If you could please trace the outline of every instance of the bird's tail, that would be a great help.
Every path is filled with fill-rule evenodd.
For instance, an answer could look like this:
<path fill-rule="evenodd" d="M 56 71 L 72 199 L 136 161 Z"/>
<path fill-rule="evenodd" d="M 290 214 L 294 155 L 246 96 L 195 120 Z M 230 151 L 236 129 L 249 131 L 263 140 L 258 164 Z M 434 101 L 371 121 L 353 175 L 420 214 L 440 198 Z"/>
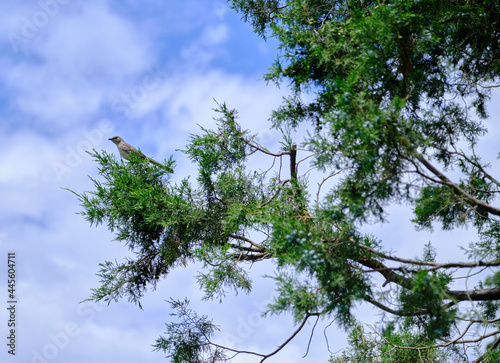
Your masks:
<path fill-rule="evenodd" d="M 173 174 L 174 172 L 174 170 L 173 169 L 162 164 L 158 162 L 153 159 L 149 158 L 147 158 L 149 162 L 157 166 L 162 168 L 168 172 Z"/>

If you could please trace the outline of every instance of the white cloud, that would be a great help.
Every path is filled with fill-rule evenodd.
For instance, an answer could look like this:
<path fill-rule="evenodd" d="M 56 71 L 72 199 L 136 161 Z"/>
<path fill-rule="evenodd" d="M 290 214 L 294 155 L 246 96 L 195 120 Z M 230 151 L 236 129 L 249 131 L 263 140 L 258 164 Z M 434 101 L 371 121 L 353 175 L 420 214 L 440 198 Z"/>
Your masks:
<path fill-rule="evenodd" d="M 2 162 L 0 165 L 0 183 L 23 184 L 24 187 L 36 186 L 42 180 L 47 180 L 50 176 L 50 172 L 45 161 L 54 159 L 57 155 L 55 151 L 48 140 L 40 135 L 28 132 L 20 132 L 3 139 L 2 142 L 4 149 L 2 153 Z"/>
<path fill-rule="evenodd" d="M 181 53 L 186 62 L 191 66 L 203 67 L 206 66 L 215 59 L 225 54 L 225 50 L 222 46 L 229 38 L 230 28 L 224 23 L 219 23 L 217 24 L 212 24 L 205 26 L 198 40 L 184 47 Z"/>
<path fill-rule="evenodd" d="M 28 117 L 35 117 L 52 125 L 68 126 L 84 117 L 96 112 L 101 102 L 104 93 L 104 89 L 97 87 L 81 76 L 69 77 L 50 65 L 34 65 L 20 64 L 9 67 L 10 71 L 6 74 L 2 75 L 5 83 L 10 89 L 12 96 L 11 101 L 16 107 L 20 111 Z"/>
<path fill-rule="evenodd" d="M 206 27 L 203 33 L 202 40 L 207 45 L 211 46 L 220 44 L 226 42 L 229 37 L 229 32 L 230 30 L 228 26 L 222 23 L 221 24 L 213 25 Z"/>
<path fill-rule="evenodd" d="M 92 115 L 109 96 L 106 95 L 115 93 L 152 63 L 155 56 L 147 37 L 134 23 L 113 13 L 105 3 L 85 3 L 80 7 L 76 5 L 68 11 L 61 9 L 50 25 L 43 29 L 43 34 L 26 44 L 26 52 L 34 57 L 15 61 L 3 60 L 4 65 L 0 71 L 0 78 L 11 94 L 12 102 L 25 114 L 53 124 L 65 126 Z"/>
<path fill-rule="evenodd" d="M 45 42 L 37 47 L 37 53 L 56 67 L 60 67 L 61 71 L 71 73 L 78 71 L 82 76 L 101 77 L 117 77 L 138 72 L 151 63 L 154 53 L 149 46 L 150 42 L 145 34 L 135 24 L 111 11 L 105 2 L 91 2 L 83 4 L 79 12 L 73 12 L 66 15 L 53 27 Z"/>

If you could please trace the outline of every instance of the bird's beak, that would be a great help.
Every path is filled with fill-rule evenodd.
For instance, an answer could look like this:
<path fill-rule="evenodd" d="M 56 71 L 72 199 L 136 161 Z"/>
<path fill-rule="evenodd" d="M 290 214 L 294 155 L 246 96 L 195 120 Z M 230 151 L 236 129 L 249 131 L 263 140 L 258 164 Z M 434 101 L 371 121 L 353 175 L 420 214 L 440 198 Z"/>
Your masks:
<path fill-rule="evenodd" d="M 110 140 L 112 140 L 112 138 L 107 139 Z"/>

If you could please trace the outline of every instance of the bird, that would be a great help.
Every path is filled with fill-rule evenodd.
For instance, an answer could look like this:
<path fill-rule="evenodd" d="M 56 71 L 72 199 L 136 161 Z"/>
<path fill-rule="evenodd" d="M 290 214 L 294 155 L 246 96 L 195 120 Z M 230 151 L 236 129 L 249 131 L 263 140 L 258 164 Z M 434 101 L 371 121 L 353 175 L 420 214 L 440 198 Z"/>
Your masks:
<path fill-rule="evenodd" d="M 169 172 L 173 173 L 173 170 L 158 162 L 151 158 L 147 157 L 140 151 L 133 146 L 124 141 L 121 137 L 117 136 L 107 139 L 115 143 L 117 147 L 121 156 L 127 160 L 131 160 L 129 155 L 132 151 L 136 153 L 141 157 L 148 160 L 151 163 L 169 171 Z"/>

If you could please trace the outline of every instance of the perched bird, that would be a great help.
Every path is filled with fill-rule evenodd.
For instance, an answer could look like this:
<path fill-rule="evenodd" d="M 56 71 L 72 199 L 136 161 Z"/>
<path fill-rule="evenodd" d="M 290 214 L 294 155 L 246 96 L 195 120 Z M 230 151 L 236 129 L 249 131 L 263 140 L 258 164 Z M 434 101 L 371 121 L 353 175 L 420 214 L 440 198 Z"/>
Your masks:
<path fill-rule="evenodd" d="M 131 160 L 129 155 L 132 151 L 136 153 L 141 157 L 147 159 L 151 163 L 169 171 L 169 172 L 173 173 L 173 170 L 158 162 L 146 156 L 141 152 L 137 149 L 131 145 L 125 142 L 122 138 L 118 136 L 113 136 L 115 137 L 109 138 L 114 144 L 116 144 L 120 154 L 125 160 Z"/>

